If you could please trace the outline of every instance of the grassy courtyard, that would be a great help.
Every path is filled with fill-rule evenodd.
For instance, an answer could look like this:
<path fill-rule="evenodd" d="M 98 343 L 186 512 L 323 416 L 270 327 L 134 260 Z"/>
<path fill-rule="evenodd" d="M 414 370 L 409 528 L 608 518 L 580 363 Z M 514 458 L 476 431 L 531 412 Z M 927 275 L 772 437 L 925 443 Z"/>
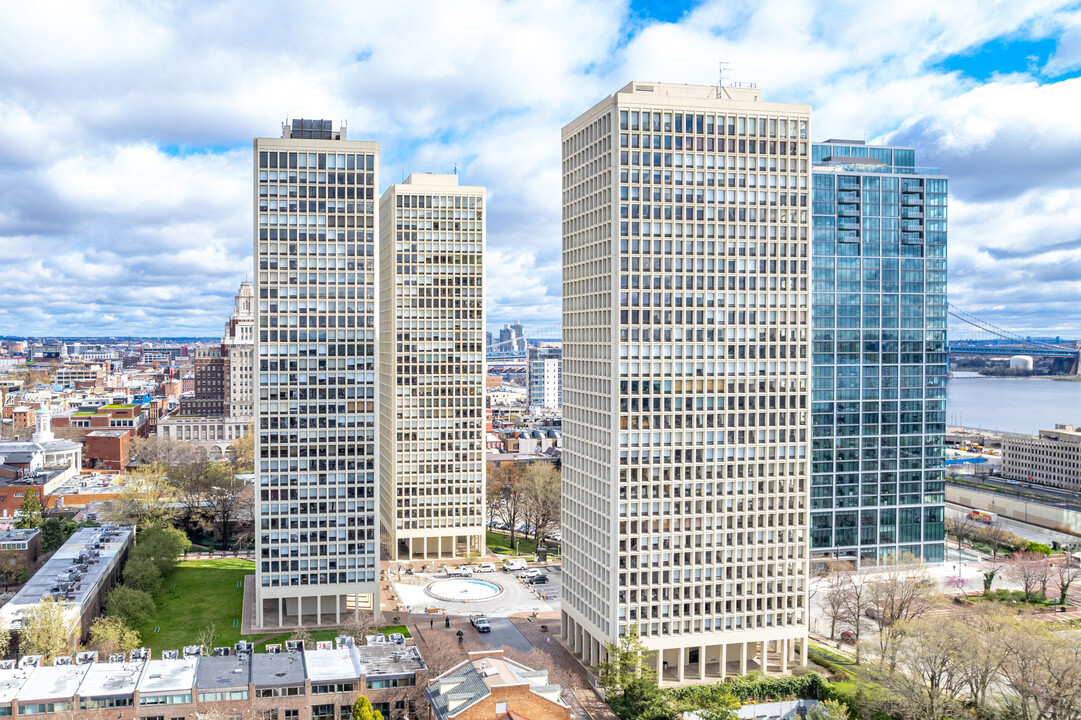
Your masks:
<path fill-rule="evenodd" d="M 264 651 L 266 644 L 283 643 L 291 637 L 291 631 L 241 635 L 240 627 L 243 602 L 243 578 L 254 573 L 254 563 L 240 559 L 182 561 L 154 598 L 156 607 L 155 615 L 146 625 L 138 628 L 143 646 L 151 649 L 156 659 L 162 650 L 181 649 L 186 645 L 196 644 L 199 633 L 213 622 L 217 646 L 231 646 L 241 639 L 256 642 L 256 652 Z M 333 640 L 339 633 L 335 630 L 321 630 L 310 633 L 313 640 Z M 410 636 L 404 625 L 381 627 L 383 633 L 399 632 Z"/>
<path fill-rule="evenodd" d="M 213 622 L 218 645 L 232 645 L 241 639 L 240 624 L 243 600 L 243 582 L 245 575 L 254 574 L 253 562 L 239 559 L 181 561 L 155 597 L 156 614 L 146 625 L 138 628 L 143 646 L 151 648 L 157 658 L 161 650 L 180 649 L 185 645 L 195 644 L 197 635 Z"/>

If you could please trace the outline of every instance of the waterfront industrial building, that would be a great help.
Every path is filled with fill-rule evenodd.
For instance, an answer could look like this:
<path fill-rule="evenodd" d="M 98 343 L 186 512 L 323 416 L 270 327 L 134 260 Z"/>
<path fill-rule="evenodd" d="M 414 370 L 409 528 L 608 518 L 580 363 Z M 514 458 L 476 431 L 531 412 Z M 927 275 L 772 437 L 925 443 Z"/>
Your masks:
<path fill-rule="evenodd" d="M 1040 430 L 1038 436 L 1006 434 L 1002 436 L 1002 473 L 1004 477 L 1074 492 L 1081 492 L 1081 432 L 1072 425 L 1056 424 L 1054 430 Z"/>

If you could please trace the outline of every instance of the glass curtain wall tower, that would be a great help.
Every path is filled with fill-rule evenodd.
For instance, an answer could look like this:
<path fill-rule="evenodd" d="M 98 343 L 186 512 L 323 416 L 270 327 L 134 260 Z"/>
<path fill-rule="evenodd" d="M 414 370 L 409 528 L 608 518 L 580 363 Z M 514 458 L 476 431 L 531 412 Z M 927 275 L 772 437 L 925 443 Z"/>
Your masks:
<path fill-rule="evenodd" d="M 381 517 L 389 558 L 402 560 L 454 557 L 485 552 L 485 492 L 483 395 L 484 387 L 483 253 L 485 238 L 485 188 L 459 186 L 457 174 L 411 174 L 404 183 L 390 186 L 380 200 L 381 282 L 379 296 L 382 333 L 380 340 L 380 406 L 382 434 L 380 438 Z"/>
<path fill-rule="evenodd" d="M 254 140 L 254 241 L 256 310 L 255 405 L 256 523 L 256 627 L 276 627 L 339 623 L 352 612 L 378 610 L 377 438 L 376 396 L 376 257 L 378 143 L 347 141 L 345 129 L 333 130 L 330 121 L 294 120 L 279 137 Z"/>
<path fill-rule="evenodd" d="M 776 672 L 787 670 L 796 641 L 805 641 L 809 467 L 810 293 L 810 107 L 761 101 L 758 89 L 632 82 L 562 128 L 563 264 L 563 637 L 591 666 L 604 659 L 603 644 L 637 627 L 658 680 L 713 679 L 765 666 Z"/>
<path fill-rule="evenodd" d="M 944 487 L 945 383 L 948 368 L 946 278 L 947 179 L 933 169 L 916 167 L 913 148 L 869 146 L 857 141 L 831 140 L 813 146 L 813 344 L 811 536 L 812 558 L 818 562 L 841 561 L 868 567 L 906 553 L 933 563 L 944 559 Z"/>

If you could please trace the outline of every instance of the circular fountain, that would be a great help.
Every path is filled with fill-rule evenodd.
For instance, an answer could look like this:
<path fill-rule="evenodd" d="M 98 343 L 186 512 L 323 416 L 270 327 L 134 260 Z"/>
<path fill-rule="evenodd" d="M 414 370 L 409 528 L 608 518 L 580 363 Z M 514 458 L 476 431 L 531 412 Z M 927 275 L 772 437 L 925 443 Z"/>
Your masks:
<path fill-rule="evenodd" d="M 474 602 L 494 599 L 503 593 L 503 588 L 498 584 L 491 581 L 471 579 L 448 579 L 432 582 L 426 588 L 427 594 L 436 599 L 453 602 Z"/>

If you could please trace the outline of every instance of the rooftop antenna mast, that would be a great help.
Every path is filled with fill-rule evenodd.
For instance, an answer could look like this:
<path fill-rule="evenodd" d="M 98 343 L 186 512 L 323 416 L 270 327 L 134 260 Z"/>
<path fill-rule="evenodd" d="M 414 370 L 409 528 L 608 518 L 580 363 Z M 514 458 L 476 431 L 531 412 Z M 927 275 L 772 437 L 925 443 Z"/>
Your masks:
<path fill-rule="evenodd" d="M 722 94 L 729 99 L 733 99 L 724 86 L 723 78 L 726 69 L 731 67 L 730 63 L 722 61 L 719 64 L 718 86 L 717 91 L 717 98 L 722 100 Z"/>

